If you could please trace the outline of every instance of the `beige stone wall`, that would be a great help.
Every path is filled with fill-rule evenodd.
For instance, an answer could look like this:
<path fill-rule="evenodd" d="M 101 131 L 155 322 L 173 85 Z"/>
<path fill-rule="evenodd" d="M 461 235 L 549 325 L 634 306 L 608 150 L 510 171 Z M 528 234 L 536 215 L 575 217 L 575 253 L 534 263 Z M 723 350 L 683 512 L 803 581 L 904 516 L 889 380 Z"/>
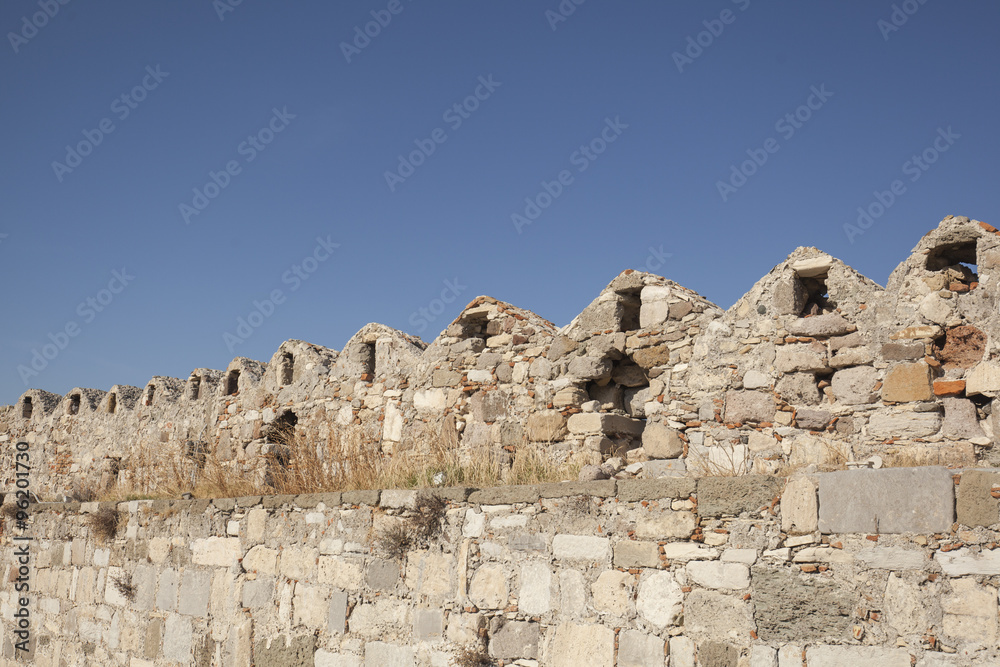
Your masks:
<path fill-rule="evenodd" d="M 891 470 L 858 470 L 783 478 L 760 476 L 589 482 L 477 489 L 447 488 L 433 490 L 444 502 L 436 507 L 417 492 L 392 490 L 187 501 L 134 501 L 111 506 L 74 503 L 30 506 L 24 531 L 7 516 L 0 545 L 2 634 L 0 665 L 15 665 L 18 568 L 15 537 L 29 536 L 31 665 L 157 667 L 170 665 L 439 666 L 457 664 L 463 650 L 481 652 L 496 664 L 555 666 L 772 667 L 997 665 L 1000 573 L 1000 472 L 971 470 L 956 478 L 944 467 Z M 115 536 L 101 538 L 92 518 L 111 508 L 121 512 L 124 520 Z"/>

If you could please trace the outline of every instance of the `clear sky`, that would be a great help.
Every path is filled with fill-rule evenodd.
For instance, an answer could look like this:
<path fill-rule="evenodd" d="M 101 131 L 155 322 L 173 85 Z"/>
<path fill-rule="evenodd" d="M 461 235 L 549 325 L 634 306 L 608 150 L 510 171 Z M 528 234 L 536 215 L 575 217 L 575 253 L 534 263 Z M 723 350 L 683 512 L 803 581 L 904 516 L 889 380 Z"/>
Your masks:
<path fill-rule="evenodd" d="M 76 386 L 106 389 L 117 383 L 143 386 L 153 374 L 185 377 L 196 367 L 224 368 L 235 355 L 268 360 L 282 340 L 296 338 L 338 349 L 365 323 L 376 321 L 432 340 L 473 298 L 483 293 L 534 311 L 559 325 L 569 322 L 624 268 L 643 269 L 671 278 L 727 308 L 798 245 L 814 245 L 836 256 L 881 284 L 925 232 L 950 213 L 998 223 L 1000 3 L 959 0 L 800 2 L 795 0 L 470 2 L 417 0 L 350 2 L 72 0 L 6 0 L 0 9 L 0 146 L 0 278 L 5 286 L 0 334 L 0 403 L 14 403 L 28 386 L 63 394 Z M 873 217 L 857 224 L 861 206 Z"/>

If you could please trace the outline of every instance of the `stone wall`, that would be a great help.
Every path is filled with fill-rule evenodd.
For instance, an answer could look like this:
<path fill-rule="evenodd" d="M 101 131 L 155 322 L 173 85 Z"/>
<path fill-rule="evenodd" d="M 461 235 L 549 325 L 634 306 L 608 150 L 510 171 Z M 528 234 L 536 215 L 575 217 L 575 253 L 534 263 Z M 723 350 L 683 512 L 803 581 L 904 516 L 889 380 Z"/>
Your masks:
<path fill-rule="evenodd" d="M 602 474 L 647 478 L 701 474 L 785 473 L 794 469 L 829 470 L 847 465 L 996 465 L 992 445 L 1000 435 L 994 400 L 1000 390 L 1000 337 L 998 333 L 1000 234 L 988 224 L 951 215 L 923 238 L 883 288 L 816 248 L 798 248 L 726 312 L 675 282 L 646 273 L 623 271 L 572 323 L 560 328 L 532 313 L 488 297 L 478 297 L 431 343 L 379 324 L 367 324 L 339 351 L 292 339 L 282 344 L 268 363 L 236 357 L 225 370 L 195 369 L 186 380 L 155 376 L 144 388 L 116 385 L 107 392 L 79 387 L 62 397 L 32 388 L 14 406 L 0 407 L 0 457 L 6 483 L 12 483 L 12 442 L 24 438 L 48 465 L 37 471 L 33 487 L 42 499 L 83 498 L 116 482 L 134 482 L 141 458 L 156 454 L 166 470 L 196 478 L 198 457 L 209 454 L 242 475 L 259 473 L 279 427 L 288 426 L 326 462 L 340 461 L 345 442 L 363 443 L 389 457 L 419 457 L 442 445 L 469 460 L 487 456 L 506 469 L 529 445 L 541 448 L 554 460 L 599 465 L 613 457 L 623 459 Z"/>
<path fill-rule="evenodd" d="M 830 472 L 782 478 L 769 476 L 611 480 L 483 489 L 447 488 L 434 490 L 441 502 L 413 491 L 390 490 L 206 500 L 31 505 L 23 531 L 5 514 L 0 567 L 7 583 L 0 592 L 0 665 L 161 667 L 171 665 L 394 667 L 496 664 L 565 667 L 865 667 L 943 667 L 1000 665 L 998 606 L 1000 570 L 1000 472 L 927 467 Z M 28 596 L 30 654 L 14 660 L 18 596 Z M 29 536 L 28 592 L 16 593 L 18 537 Z M 124 517 L 116 533 L 101 533 L 113 509 Z"/>

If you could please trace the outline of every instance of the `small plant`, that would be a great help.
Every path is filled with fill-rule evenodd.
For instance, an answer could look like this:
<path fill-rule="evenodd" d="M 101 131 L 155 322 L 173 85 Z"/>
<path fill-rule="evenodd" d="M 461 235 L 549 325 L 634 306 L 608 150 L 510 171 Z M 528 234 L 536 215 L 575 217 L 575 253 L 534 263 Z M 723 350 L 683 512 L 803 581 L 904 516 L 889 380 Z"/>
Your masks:
<path fill-rule="evenodd" d="M 116 509 L 106 507 L 88 516 L 88 522 L 93 532 L 100 541 L 107 542 L 113 540 L 117 535 L 122 519 L 121 513 Z"/>
<path fill-rule="evenodd" d="M 457 667 L 494 667 L 496 663 L 483 648 L 477 648 L 471 649 L 466 647 L 459 650 L 454 659 L 454 665 Z"/>
<path fill-rule="evenodd" d="M 379 535 L 378 542 L 379 548 L 389 557 L 395 560 L 401 560 L 414 543 L 414 538 L 409 525 L 398 523 L 386 529 Z"/>
<path fill-rule="evenodd" d="M 415 507 L 415 514 L 410 521 L 418 538 L 423 542 L 434 538 L 441 532 L 446 512 L 446 503 L 439 495 L 421 495 L 417 500 Z"/>
<path fill-rule="evenodd" d="M 112 582 L 116 589 L 124 598 L 130 602 L 134 601 L 136 593 L 136 587 L 132 582 L 131 574 L 126 573 L 112 578 Z"/>

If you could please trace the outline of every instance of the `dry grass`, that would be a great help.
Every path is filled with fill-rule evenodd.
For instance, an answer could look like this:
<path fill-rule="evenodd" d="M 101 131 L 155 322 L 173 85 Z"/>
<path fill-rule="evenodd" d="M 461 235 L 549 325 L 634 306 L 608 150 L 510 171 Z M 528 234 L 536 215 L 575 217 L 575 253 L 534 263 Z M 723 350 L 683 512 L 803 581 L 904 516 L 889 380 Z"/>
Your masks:
<path fill-rule="evenodd" d="M 88 515 L 87 521 L 95 536 L 101 541 L 106 543 L 112 541 L 116 537 L 123 518 L 121 514 L 117 509 L 107 508 L 103 508 L 96 512 Z"/>
<path fill-rule="evenodd" d="M 101 499 L 115 501 L 155 498 L 175 498 L 189 492 L 196 498 L 234 497 L 252 495 L 295 494 L 364 489 L 409 489 L 442 486 L 466 486 L 485 487 L 510 484 L 529 484 L 576 479 L 580 465 L 555 463 L 539 447 L 525 446 L 518 449 L 511 462 L 487 449 L 463 456 L 459 451 L 446 450 L 440 441 L 422 443 L 417 452 L 385 453 L 380 442 L 365 441 L 356 431 L 349 436 L 330 435 L 325 443 L 311 442 L 289 430 L 273 436 L 266 452 L 247 462 L 221 461 L 214 451 L 196 458 L 147 446 L 140 446 L 123 466 L 123 482 L 105 491 Z"/>
<path fill-rule="evenodd" d="M 471 648 L 461 648 L 454 657 L 454 663 L 455 667 L 492 667 L 497 664 L 488 654 L 486 651 L 481 648 L 469 649 Z"/>
<path fill-rule="evenodd" d="M 136 586 L 133 584 L 131 574 L 125 573 L 116 578 L 117 577 L 112 577 L 112 582 L 118 592 L 127 600 L 131 602 L 134 601 L 136 594 Z"/>

